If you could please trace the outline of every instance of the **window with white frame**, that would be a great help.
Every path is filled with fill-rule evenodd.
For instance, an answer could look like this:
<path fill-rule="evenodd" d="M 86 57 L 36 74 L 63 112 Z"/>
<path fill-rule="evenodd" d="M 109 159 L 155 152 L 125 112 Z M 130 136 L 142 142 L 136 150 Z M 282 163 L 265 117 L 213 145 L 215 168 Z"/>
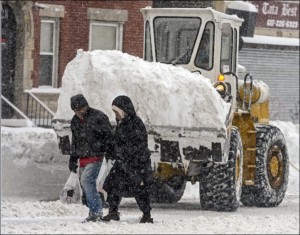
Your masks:
<path fill-rule="evenodd" d="M 40 48 L 40 61 L 39 82 L 39 86 L 50 86 L 57 87 L 57 78 L 58 56 L 58 50 L 59 22 L 58 18 L 46 18 L 41 20 Z"/>
<path fill-rule="evenodd" d="M 89 51 L 100 49 L 98 50 L 122 50 L 123 30 L 123 24 L 116 22 L 107 22 L 95 21 L 91 21 L 90 24 Z"/>

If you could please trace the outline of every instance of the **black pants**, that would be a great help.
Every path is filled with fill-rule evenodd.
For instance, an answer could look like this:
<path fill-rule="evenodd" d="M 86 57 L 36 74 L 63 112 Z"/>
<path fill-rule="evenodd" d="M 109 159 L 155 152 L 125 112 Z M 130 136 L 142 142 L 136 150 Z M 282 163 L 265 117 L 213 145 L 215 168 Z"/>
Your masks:
<path fill-rule="evenodd" d="M 143 190 L 142 193 L 139 194 L 134 197 L 140 210 L 145 214 L 146 214 L 150 213 L 151 209 L 149 196 L 147 190 Z M 121 196 L 108 193 L 107 200 L 107 201 L 109 204 L 109 211 L 118 211 L 118 207 L 122 199 L 122 197 Z"/>

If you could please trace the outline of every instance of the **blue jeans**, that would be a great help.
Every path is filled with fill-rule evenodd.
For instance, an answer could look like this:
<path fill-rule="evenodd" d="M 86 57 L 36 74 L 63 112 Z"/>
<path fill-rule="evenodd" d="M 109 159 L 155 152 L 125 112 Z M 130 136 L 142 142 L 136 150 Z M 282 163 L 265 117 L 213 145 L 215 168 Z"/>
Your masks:
<path fill-rule="evenodd" d="M 102 201 L 99 194 L 96 189 L 96 180 L 98 176 L 102 162 L 101 160 L 101 162 L 91 163 L 88 164 L 84 167 L 80 167 L 80 177 L 81 185 L 86 195 L 87 205 L 88 209 L 89 207 L 89 212 L 100 214 L 102 216 L 103 213 L 102 208 Z"/>

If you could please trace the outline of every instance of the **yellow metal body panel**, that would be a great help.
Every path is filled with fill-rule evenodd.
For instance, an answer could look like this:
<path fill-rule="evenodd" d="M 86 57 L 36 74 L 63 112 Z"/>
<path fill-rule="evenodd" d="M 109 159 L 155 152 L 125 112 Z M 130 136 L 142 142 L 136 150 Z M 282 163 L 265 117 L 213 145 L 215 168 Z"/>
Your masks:
<path fill-rule="evenodd" d="M 266 101 L 262 103 L 256 103 L 251 105 L 251 114 L 256 123 L 267 124 L 269 124 L 269 101 Z"/>
<path fill-rule="evenodd" d="M 158 165 L 157 170 L 154 174 L 154 176 L 155 178 L 160 180 L 161 181 L 167 181 L 171 180 L 174 176 L 182 176 L 185 174 L 184 169 L 184 168 L 173 167 L 171 163 L 159 162 Z"/>
<path fill-rule="evenodd" d="M 253 103 L 251 106 L 250 112 L 244 111 L 235 112 L 233 121 L 233 125 L 238 127 L 240 131 L 241 136 L 243 145 L 244 158 L 243 165 L 243 185 L 253 185 L 254 183 L 255 172 L 256 164 L 256 132 L 255 123 L 264 124 L 269 124 L 269 100 L 262 103 Z M 239 104 L 241 108 L 242 100 Z M 246 106 L 248 107 L 248 103 Z M 257 98 L 253 99 L 256 100 Z"/>
<path fill-rule="evenodd" d="M 250 93 L 248 92 L 250 88 L 250 84 L 248 82 L 246 85 L 246 94 L 243 93 L 245 92 L 243 87 L 240 87 L 239 90 L 239 97 L 242 101 L 244 99 L 244 95 L 245 97 L 246 103 L 249 103 L 250 95 Z M 252 104 L 257 102 L 259 99 L 261 95 L 261 93 L 260 89 L 253 84 L 252 91 L 251 102 Z"/>
<path fill-rule="evenodd" d="M 248 112 L 235 112 L 234 118 L 233 121 L 233 125 L 239 128 L 242 140 L 243 146 L 244 159 L 243 162 L 243 185 L 249 185 L 254 184 L 255 171 L 256 161 L 256 130 L 250 113 Z"/>
<path fill-rule="evenodd" d="M 243 107 L 243 100 L 245 103 L 247 108 L 249 107 L 250 97 L 251 95 L 250 113 L 251 111 L 252 121 L 253 119 L 254 123 L 269 124 L 269 92 L 265 83 L 265 86 L 261 84 L 257 83 L 253 83 L 252 86 L 252 91 L 250 96 L 250 84 L 248 83 L 247 82 L 244 90 L 244 85 L 240 87 L 238 92 L 239 96 L 239 107 Z"/>

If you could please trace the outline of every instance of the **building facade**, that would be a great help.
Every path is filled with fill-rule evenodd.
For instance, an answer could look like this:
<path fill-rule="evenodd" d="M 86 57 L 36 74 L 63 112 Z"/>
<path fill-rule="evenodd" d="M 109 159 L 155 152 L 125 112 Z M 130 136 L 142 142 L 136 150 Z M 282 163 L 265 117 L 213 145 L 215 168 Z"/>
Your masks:
<path fill-rule="evenodd" d="M 211 7 L 222 12 L 226 12 L 233 1 L 217 1 L 153 0 L 149 1 L 139 0 L 133 0 L 63 1 L 1 1 L 1 54 L 2 64 L 1 77 L 2 87 L 1 94 L 25 113 L 27 106 L 28 92 L 33 93 L 55 113 L 56 105 L 65 67 L 75 56 L 78 49 L 89 50 L 101 49 L 108 50 L 119 50 L 138 57 L 143 57 L 143 19 L 140 9 L 147 6 L 158 7 Z M 270 86 L 271 94 L 271 120 L 277 119 L 287 121 L 299 122 L 299 3 L 294 1 L 247 1 L 256 7 L 254 36 L 243 36 L 243 48 L 240 54 L 240 63 L 253 73 L 254 79 L 263 80 Z M 12 118 L 15 112 L 2 101 L 2 118 Z"/>
<path fill-rule="evenodd" d="M 20 109 L 25 112 L 27 104 L 27 91 L 32 92 L 54 112 L 56 111 L 56 106 L 64 70 L 68 62 L 74 58 L 78 49 L 88 50 L 101 49 L 111 49 L 120 50 L 132 55 L 142 57 L 143 49 L 143 20 L 140 8 L 153 5 L 151 1 L 43 1 L 1 1 L 1 16 L 2 72 L 1 76 L 2 88 L 1 93 Z M 14 112 L 2 101 L 2 118 L 10 118 L 14 116 Z"/>
<path fill-rule="evenodd" d="M 291 1 L 250 1 L 254 6 L 256 10 L 255 15 L 251 20 L 255 22 L 253 35 L 242 35 L 243 46 L 239 56 L 239 63 L 246 67 L 247 71 L 251 73 L 254 79 L 261 80 L 268 84 L 270 91 L 270 119 L 275 120 L 290 121 L 294 123 L 299 123 L 299 2 Z M 227 12 L 231 5 L 227 1 Z M 245 22 L 250 21 L 245 16 Z"/>

